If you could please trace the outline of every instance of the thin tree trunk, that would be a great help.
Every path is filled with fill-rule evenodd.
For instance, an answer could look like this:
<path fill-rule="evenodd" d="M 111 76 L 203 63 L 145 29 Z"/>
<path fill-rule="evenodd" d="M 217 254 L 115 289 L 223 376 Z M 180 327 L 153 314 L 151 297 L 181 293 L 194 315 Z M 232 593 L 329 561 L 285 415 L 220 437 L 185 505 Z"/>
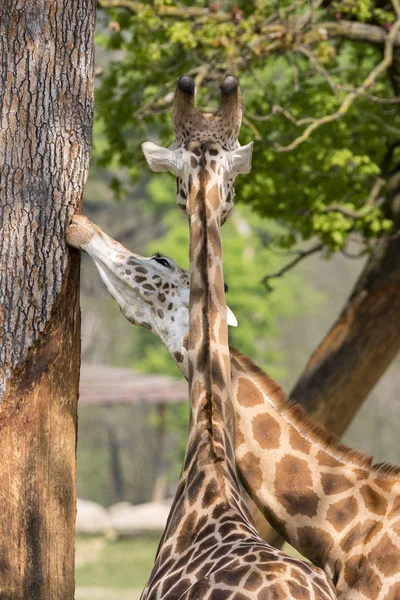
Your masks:
<path fill-rule="evenodd" d="M 161 502 L 165 499 L 167 483 L 166 462 L 166 458 L 165 454 L 166 450 L 167 422 L 167 403 L 157 404 L 156 410 L 157 412 L 157 434 L 156 432 L 157 443 L 155 451 L 154 470 L 154 479 L 151 498 L 151 502 Z"/>
<path fill-rule="evenodd" d="M 106 407 L 106 416 L 105 421 L 108 435 L 110 456 L 110 468 L 112 483 L 113 484 L 115 501 L 120 502 L 124 500 L 125 496 L 125 485 L 121 457 L 121 451 L 115 421 L 115 414 L 114 416 L 115 407 L 111 405 Z"/>
<path fill-rule="evenodd" d="M 0 3 L 0 339 L 0 597 L 9 600 L 72 600 L 74 596 L 74 562 L 76 410 L 77 406 L 80 354 L 79 257 L 66 248 L 64 233 L 72 214 L 81 207 L 82 190 L 86 179 L 90 152 L 93 109 L 93 51 L 95 4 L 93 0 L 10 0 Z"/>

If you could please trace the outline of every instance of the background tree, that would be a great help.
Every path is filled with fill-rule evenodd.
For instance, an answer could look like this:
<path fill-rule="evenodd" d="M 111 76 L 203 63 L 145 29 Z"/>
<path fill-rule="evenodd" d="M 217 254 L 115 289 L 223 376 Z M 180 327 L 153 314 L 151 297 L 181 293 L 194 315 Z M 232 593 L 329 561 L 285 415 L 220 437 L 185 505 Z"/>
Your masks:
<path fill-rule="evenodd" d="M 339 318 L 307 364 L 292 394 L 334 432 L 341 434 L 373 386 L 382 375 L 400 348 L 400 273 L 399 200 L 397 174 L 400 143 L 399 87 L 400 53 L 400 6 L 398 1 L 357 0 L 281 2 L 263 1 L 219 4 L 158 2 L 151 6 L 128 0 L 99 0 L 101 7 L 118 7 L 104 17 L 108 28 L 101 41 L 109 48 L 123 51 L 103 74 L 98 97 L 98 114 L 107 142 L 99 161 L 127 166 L 133 178 L 138 178 L 142 165 L 139 144 L 151 134 L 165 144 L 173 140 L 169 108 L 177 75 L 187 72 L 193 75 L 200 90 L 198 104 L 211 107 L 220 81 L 227 71 L 239 75 L 246 104 L 241 143 L 256 140 L 252 174 L 237 183 L 238 200 L 248 203 L 261 215 L 276 219 L 284 229 L 273 242 L 289 250 L 302 240 L 308 243 L 291 261 L 294 265 L 310 254 L 341 252 L 348 255 L 368 256 L 366 266 Z M 265 273 L 265 283 L 270 286 L 271 273 Z M 120 191 L 119 181 L 114 180 L 114 190 Z"/>
<path fill-rule="evenodd" d="M 95 3 L 78 0 L 27 2 L 13 1 L 0 3 L 0 112 L 1 118 L 0 141 L 0 247 L 1 251 L 0 290 L 0 453 L 1 459 L 0 482 L 0 562 L 1 596 L 5 598 L 41 600 L 74 599 L 74 561 L 76 416 L 80 358 L 79 257 L 67 250 L 64 234 L 71 215 L 81 207 L 82 190 L 86 179 L 90 154 L 93 111 L 93 54 Z"/>

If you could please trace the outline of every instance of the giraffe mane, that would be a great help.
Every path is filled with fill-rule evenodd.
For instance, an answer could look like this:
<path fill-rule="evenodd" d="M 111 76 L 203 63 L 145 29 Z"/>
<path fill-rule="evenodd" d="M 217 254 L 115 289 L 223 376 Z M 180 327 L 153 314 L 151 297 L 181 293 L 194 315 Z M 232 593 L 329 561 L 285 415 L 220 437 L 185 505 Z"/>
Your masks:
<path fill-rule="evenodd" d="M 322 446 L 334 458 L 341 462 L 350 463 L 359 468 L 374 472 L 387 478 L 400 478 L 400 466 L 384 462 L 372 465 L 372 457 L 360 451 L 355 450 L 344 444 L 340 443 L 337 435 L 330 432 L 307 415 L 303 407 L 288 397 L 280 385 L 268 375 L 249 358 L 236 349 L 231 347 L 231 354 L 254 380 L 262 392 L 266 394 L 273 402 L 279 412 L 287 417 L 297 428 L 299 432 L 305 436 L 308 441 Z"/>

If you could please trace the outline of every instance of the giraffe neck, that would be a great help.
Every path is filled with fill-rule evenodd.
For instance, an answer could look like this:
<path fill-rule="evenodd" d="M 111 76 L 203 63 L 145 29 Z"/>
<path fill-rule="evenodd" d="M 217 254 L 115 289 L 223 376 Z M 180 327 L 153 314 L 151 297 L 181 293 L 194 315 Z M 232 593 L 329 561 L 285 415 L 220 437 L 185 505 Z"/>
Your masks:
<path fill-rule="evenodd" d="M 224 461 L 229 465 L 231 473 L 235 471 L 234 446 L 234 415 L 230 391 L 230 367 L 227 322 L 227 309 L 224 289 L 222 265 L 222 251 L 220 237 L 220 224 L 219 199 L 216 186 L 212 182 L 205 167 L 201 166 L 197 178 L 193 178 L 192 190 L 189 195 L 190 247 L 190 262 L 191 268 L 189 314 L 189 342 L 188 346 L 189 368 L 189 380 L 192 416 L 191 420 L 193 425 L 190 437 L 197 436 L 205 442 L 204 448 L 212 459 L 211 464 L 216 465 Z"/>
<path fill-rule="evenodd" d="M 194 544 L 210 544 L 210 538 L 218 546 L 222 533 L 216 533 L 227 521 L 232 523 L 233 535 L 248 535 L 259 540 L 250 514 L 242 496 L 236 472 L 234 449 L 235 432 L 234 413 L 230 391 L 230 364 L 227 325 L 227 314 L 222 267 L 222 254 L 220 238 L 220 222 L 217 208 L 218 200 L 214 186 L 208 186 L 207 174 L 204 168 L 193 182 L 192 190 L 189 196 L 190 250 L 191 275 L 190 282 L 188 359 L 176 363 L 188 365 L 188 374 L 190 394 L 190 421 L 186 453 L 178 487 L 147 589 L 153 586 L 163 560 L 163 551 L 174 538 L 181 556 L 190 551 Z M 182 345 L 182 356 L 186 350 Z"/>

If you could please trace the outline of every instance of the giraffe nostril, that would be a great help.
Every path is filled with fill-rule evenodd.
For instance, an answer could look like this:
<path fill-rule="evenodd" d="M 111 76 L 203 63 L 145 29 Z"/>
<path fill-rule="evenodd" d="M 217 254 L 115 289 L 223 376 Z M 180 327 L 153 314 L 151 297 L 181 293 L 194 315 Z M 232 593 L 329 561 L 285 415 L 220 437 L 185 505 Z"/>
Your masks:
<path fill-rule="evenodd" d="M 228 287 L 228 286 L 225 282 L 224 284 L 224 289 L 225 293 L 227 293 L 229 288 Z"/>

